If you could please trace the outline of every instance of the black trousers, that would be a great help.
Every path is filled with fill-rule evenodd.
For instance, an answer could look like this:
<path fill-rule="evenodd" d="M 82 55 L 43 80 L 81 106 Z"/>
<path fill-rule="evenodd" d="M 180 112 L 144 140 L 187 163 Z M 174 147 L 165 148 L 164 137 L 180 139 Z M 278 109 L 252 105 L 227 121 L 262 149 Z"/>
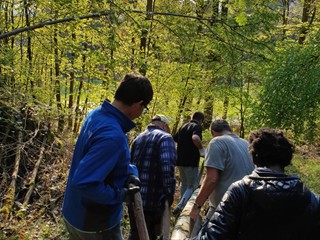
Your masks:
<path fill-rule="evenodd" d="M 165 209 L 158 209 L 154 210 L 144 210 L 144 214 L 147 228 L 150 240 L 154 240 L 161 239 L 162 232 L 161 225 L 162 218 L 164 210 Z M 135 219 L 133 209 L 132 205 L 128 206 L 128 210 L 130 222 L 130 231 L 129 235 L 128 240 L 140 240 L 139 237 Z"/>

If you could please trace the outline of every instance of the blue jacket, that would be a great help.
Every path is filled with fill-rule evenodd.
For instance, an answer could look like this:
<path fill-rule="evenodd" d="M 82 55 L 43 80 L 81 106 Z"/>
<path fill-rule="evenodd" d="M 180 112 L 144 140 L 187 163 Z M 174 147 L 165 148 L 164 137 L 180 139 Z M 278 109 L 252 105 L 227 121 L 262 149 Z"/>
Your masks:
<path fill-rule="evenodd" d="M 120 223 L 122 215 L 122 203 L 125 195 L 124 186 L 128 175 L 132 173 L 137 175 L 137 170 L 134 165 L 130 165 L 130 152 L 126 133 L 136 125 L 121 112 L 105 100 L 102 105 L 90 112 L 84 122 L 76 144 L 70 169 L 64 199 L 62 213 L 65 219 L 74 227 L 84 231 L 94 231 L 107 229 Z"/>

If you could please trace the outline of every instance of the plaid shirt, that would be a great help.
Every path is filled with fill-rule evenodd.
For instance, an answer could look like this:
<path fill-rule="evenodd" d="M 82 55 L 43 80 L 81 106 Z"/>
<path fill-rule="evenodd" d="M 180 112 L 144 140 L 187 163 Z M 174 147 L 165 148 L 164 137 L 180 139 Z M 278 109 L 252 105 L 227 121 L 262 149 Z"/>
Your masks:
<path fill-rule="evenodd" d="M 144 210 L 154 210 L 161 207 L 161 199 L 167 195 L 174 196 L 176 179 L 175 180 L 174 169 L 177 157 L 175 143 L 171 135 L 166 132 L 160 127 L 153 125 L 149 125 L 145 131 L 143 132 L 133 141 L 131 151 L 131 162 L 136 165 L 138 170 L 141 183 L 141 198 L 142 196 Z"/>

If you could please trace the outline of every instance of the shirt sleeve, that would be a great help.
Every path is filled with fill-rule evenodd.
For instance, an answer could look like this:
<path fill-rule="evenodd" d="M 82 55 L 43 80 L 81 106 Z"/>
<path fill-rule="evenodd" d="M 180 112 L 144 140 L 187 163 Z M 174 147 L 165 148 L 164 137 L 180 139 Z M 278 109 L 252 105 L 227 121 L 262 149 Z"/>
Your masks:
<path fill-rule="evenodd" d="M 170 137 L 166 137 L 161 143 L 160 148 L 160 157 L 162 176 L 163 185 L 166 192 L 166 194 L 173 196 L 175 192 L 175 184 L 176 182 L 174 172 L 177 156 L 174 139 Z"/>
<path fill-rule="evenodd" d="M 226 152 L 223 147 L 223 144 L 215 139 L 212 139 L 207 148 L 207 152 L 206 153 L 204 166 L 206 167 L 210 167 L 215 168 L 222 171 L 225 169 L 226 157 Z"/>
<path fill-rule="evenodd" d="M 195 125 L 192 135 L 198 135 L 202 141 L 202 127 L 199 125 Z"/>

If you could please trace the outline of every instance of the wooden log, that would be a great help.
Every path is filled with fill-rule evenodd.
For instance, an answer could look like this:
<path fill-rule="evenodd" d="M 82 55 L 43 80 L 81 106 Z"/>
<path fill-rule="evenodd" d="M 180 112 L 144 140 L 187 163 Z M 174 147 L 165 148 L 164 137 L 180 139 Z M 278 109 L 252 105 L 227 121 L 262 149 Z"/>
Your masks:
<path fill-rule="evenodd" d="M 165 240 L 169 240 L 170 238 L 170 209 L 168 201 L 166 199 L 165 203 L 165 207 L 164 212 L 162 218 L 161 224 L 162 234 L 162 239 Z"/>
<path fill-rule="evenodd" d="M 7 221 L 11 215 L 14 202 L 14 199 L 16 187 L 16 182 L 18 175 L 21 157 L 21 153 L 23 148 L 22 142 L 23 138 L 23 134 L 22 131 L 19 131 L 18 136 L 18 142 L 16 148 L 15 159 L 15 163 L 10 184 L 5 196 L 4 202 L 2 208 L 0 209 L 1 217 L 4 221 Z"/>
<path fill-rule="evenodd" d="M 138 192 L 134 194 L 134 198 L 133 209 L 136 223 L 139 237 L 140 240 L 149 240 L 148 230 L 147 229 L 145 220 L 143 210 L 142 200 L 140 192 Z"/>
<path fill-rule="evenodd" d="M 189 215 L 194 204 L 196 198 L 200 189 L 198 187 L 193 193 L 186 205 L 182 211 L 178 219 L 177 220 L 175 225 L 171 236 L 171 240 L 181 240 L 189 238 L 190 234 L 190 217 Z"/>

